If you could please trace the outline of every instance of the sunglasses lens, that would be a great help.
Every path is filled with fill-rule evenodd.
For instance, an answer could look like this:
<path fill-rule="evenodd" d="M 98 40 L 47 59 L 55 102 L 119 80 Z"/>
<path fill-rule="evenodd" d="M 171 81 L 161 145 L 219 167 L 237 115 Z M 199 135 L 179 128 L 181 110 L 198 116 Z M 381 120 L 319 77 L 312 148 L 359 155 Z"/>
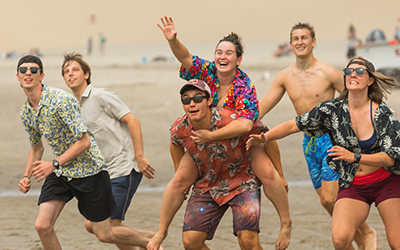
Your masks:
<path fill-rule="evenodd" d="M 193 96 L 193 101 L 196 103 L 201 103 L 203 99 L 203 96 L 195 96 L 194 98 Z"/>
<path fill-rule="evenodd" d="M 19 70 L 19 72 L 23 74 L 27 72 L 27 67 L 20 67 Z"/>
<path fill-rule="evenodd" d="M 181 100 L 182 104 L 186 105 L 190 104 L 191 100 L 191 98 L 181 98 Z"/>
<path fill-rule="evenodd" d="M 356 74 L 360 76 L 364 75 L 366 69 L 364 68 L 358 68 L 356 69 L 355 70 Z"/>
<path fill-rule="evenodd" d="M 352 68 L 345 68 L 343 71 L 345 76 L 348 76 L 352 74 L 353 70 Z"/>
<path fill-rule="evenodd" d="M 30 70 L 32 74 L 36 74 L 37 73 L 39 68 L 37 67 L 31 67 Z"/>

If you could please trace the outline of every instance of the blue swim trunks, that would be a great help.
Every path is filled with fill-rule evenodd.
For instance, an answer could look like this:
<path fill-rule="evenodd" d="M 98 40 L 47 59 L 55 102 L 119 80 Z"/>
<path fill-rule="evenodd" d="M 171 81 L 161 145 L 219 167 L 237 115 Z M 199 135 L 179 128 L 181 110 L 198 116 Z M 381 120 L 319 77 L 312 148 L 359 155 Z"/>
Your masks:
<path fill-rule="evenodd" d="M 339 175 L 333 170 L 329 166 L 326 161 L 328 154 L 327 150 L 329 150 L 332 146 L 328 133 L 321 136 L 309 136 L 306 134 L 304 134 L 303 145 L 303 149 L 309 170 L 310 176 L 315 189 L 320 189 L 322 181 L 334 181 L 339 179 Z"/>

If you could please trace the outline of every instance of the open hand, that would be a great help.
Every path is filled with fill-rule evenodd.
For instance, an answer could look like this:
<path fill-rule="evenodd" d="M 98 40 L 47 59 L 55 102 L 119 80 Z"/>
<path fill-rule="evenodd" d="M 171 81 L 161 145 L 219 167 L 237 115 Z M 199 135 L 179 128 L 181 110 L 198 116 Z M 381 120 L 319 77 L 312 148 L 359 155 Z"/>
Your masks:
<path fill-rule="evenodd" d="M 160 18 L 162 23 L 162 25 L 161 26 L 158 22 L 157 25 L 162 31 L 165 37 L 168 41 L 173 40 L 176 38 L 177 34 L 177 32 L 174 27 L 173 19 L 170 17 L 165 16 Z"/>

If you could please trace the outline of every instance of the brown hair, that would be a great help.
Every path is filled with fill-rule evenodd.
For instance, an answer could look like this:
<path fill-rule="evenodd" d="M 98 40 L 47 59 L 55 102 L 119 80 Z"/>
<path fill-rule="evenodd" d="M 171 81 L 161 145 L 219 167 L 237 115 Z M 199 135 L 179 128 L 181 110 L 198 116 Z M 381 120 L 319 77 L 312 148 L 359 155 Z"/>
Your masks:
<path fill-rule="evenodd" d="M 396 78 L 388 77 L 379 72 L 375 72 L 375 68 L 373 64 L 365 58 L 361 57 L 357 57 L 350 60 L 346 67 L 347 68 L 351 64 L 356 64 L 363 65 L 367 67 L 367 71 L 370 77 L 374 78 L 374 82 L 368 87 L 368 98 L 377 103 L 381 103 L 383 100 L 383 98 L 387 99 L 387 94 L 390 94 L 390 89 L 395 86 L 400 84 L 396 82 Z M 346 86 L 346 76 L 344 76 L 344 89 L 338 98 L 342 100 L 348 97 L 348 90 Z"/>
<path fill-rule="evenodd" d="M 91 70 L 89 65 L 83 60 L 83 56 L 82 55 L 78 53 L 73 52 L 64 56 L 64 63 L 63 61 L 61 72 L 62 70 L 62 76 L 64 76 L 64 68 L 70 64 L 70 62 L 75 61 L 80 64 L 81 67 L 84 73 L 84 74 L 89 73 L 88 79 L 86 81 L 88 86 L 91 82 L 90 78 L 91 76 Z"/>
<path fill-rule="evenodd" d="M 290 42 L 292 42 L 292 34 L 294 30 L 301 29 L 308 29 L 310 33 L 311 38 L 313 39 L 315 38 L 315 34 L 314 27 L 308 23 L 302 23 L 300 22 L 296 24 L 292 27 L 290 34 Z"/>
<path fill-rule="evenodd" d="M 244 52 L 244 49 L 242 44 L 241 43 L 241 39 L 236 33 L 232 32 L 229 35 L 225 36 L 218 42 L 217 47 L 221 42 L 228 41 L 235 45 L 236 54 L 238 58 L 242 56 Z"/>

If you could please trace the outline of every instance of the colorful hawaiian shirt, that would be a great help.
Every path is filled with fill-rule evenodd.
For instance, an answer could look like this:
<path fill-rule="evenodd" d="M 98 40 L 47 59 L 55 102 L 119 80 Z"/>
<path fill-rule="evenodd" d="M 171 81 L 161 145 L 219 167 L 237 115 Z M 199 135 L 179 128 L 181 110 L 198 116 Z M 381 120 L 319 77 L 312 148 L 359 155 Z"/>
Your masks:
<path fill-rule="evenodd" d="M 223 106 L 225 108 L 232 108 L 236 110 L 237 118 L 242 118 L 254 121 L 258 120 L 259 109 L 259 105 L 256 93 L 256 89 L 248 75 L 238 68 L 232 85 L 232 86 L 229 90 Z M 185 80 L 198 79 L 205 81 L 209 85 L 213 99 L 212 107 L 217 107 L 218 101 L 218 97 L 219 81 L 216 68 L 215 63 L 198 57 L 198 56 L 193 55 L 193 66 L 187 71 L 182 64 L 180 71 L 180 77 Z"/>
<path fill-rule="evenodd" d="M 183 117 L 177 119 L 170 128 L 171 138 L 171 142 L 176 145 L 184 147 L 189 153 L 198 169 L 199 177 L 196 182 L 193 189 L 194 195 L 199 194 L 203 194 L 209 191 L 213 199 L 220 205 L 224 204 L 238 194 L 244 192 L 258 190 L 260 183 L 250 167 L 250 153 L 245 148 L 245 144 L 249 136 L 247 135 L 234 138 L 215 141 L 203 144 L 196 144 L 191 138 L 191 130 L 196 130 L 185 114 Z M 212 114 L 209 130 L 212 131 L 219 129 L 234 120 L 236 116 L 233 110 L 227 109 L 211 108 Z M 266 130 L 264 125 L 258 120 L 254 125 L 250 134 L 255 133 L 259 133 Z"/>
<path fill-rule="evenodd" d="M 85 132 L 89 133 L 91 144 L 90 148 L 73 160 L 66 163 L 54 171 L 57 176 L 64 175 L 70 180 L 73 178 L 81 178 L 94 175 L 100 172 L 105 167 L 105 161 L 95 141 L 93 136 L 88 130 L 81 117 L 79 104 L 75 97 L 63 90 L 45 85 L 43 85 L 43 89 L 37 111 L 31 107 L 27 99 L 20 112 L 22 122 L 28 134 L 29 139 L 32 146 L 38 145 L 43 135 L 51 147 L 55 158 L 63 154 L 75 143 L 80 139 Z"/>
<path fill-rule="evenodd" d="M 337 145 L 343 147 L 352 152 L 366 154 L 373 154 L 379 152 L 384 152 L 395 159 L 395 164 L 390 167 L 385 167 L 385 169 L 395 174 L 400 175 L 400 124 L 394 115 L 394 111 L 382 101 L 375 113 L 374 122 L 374 127 L 377 137 L 377 141 L 373 147 L 369 149 L 363 150 L 359 146 L 357 138 L 352 126 L 350 116 L 348 105 L 348 99 L 340 100 L 336 98 L 331 100 L 321 103 L 311 110 L 297 117 L 296 122 L 300 130 L 307 132 L 314 136 L 321 135 L 327 133 L 329 134 L 333 146 Z M 339 182 L 340 189 L 349 187 L 353 180 L 359 164 L 340 160 L 333 161 L 331 156 L 327 156 L 327 162 L 330 167 L 338 173 L 340 177 Z"/>

